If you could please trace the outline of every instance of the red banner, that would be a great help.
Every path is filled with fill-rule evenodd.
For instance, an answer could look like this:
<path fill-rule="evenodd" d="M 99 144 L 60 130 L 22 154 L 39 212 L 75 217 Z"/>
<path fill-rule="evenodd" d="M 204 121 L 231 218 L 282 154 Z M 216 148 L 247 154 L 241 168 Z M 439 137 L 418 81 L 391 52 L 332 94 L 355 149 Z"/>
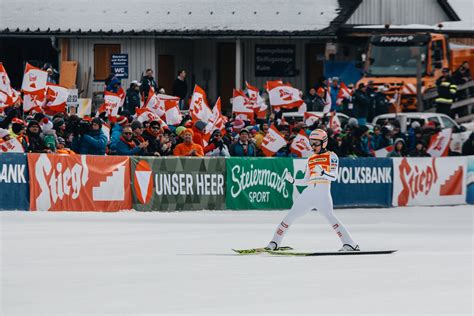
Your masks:
<path fill-rule="evenodd" d="M 130 168 L 129 157 L 113 156 L 72 155 L 36 154 L 28 154 L 28 167 L 30 171 L 30 210 L 35 211 L 116 211 L 126 209 L 131 209 L 132 205 L 130 182 Z"/>

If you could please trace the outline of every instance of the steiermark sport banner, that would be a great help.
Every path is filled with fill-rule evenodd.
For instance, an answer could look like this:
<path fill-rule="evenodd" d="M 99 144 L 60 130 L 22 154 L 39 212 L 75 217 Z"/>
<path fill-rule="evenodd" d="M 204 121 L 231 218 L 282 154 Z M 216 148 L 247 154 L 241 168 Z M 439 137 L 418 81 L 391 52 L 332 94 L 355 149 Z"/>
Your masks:
<path fill-rule="evenodd" d="M 139 211 L 148 211 L 165 210 L 169 211 L 180 210 L 218 210 L 225 209 L 225 158 L 171 157 L 160 158 L 144 157 L 131 157 L 132 175 L 133 208 Z"/>
<path fill-rule="evenodd" d="M 227 208 L 232 209 L 289 209 L 292 205 L 293 186 L 285 181 L 285 172 L 288 170 L 293 173 L 293 163 L 291 158 L 248 158 L 250 157 L 238 158 L 226 158 L 227 178 L 227 195 L 226 193 Z"/>

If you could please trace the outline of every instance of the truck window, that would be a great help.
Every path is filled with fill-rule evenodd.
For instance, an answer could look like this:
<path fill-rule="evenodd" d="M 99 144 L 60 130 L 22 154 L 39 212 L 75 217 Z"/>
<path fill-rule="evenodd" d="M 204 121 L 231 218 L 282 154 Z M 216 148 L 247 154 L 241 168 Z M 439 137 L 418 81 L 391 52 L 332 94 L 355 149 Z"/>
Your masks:
<path fill-rule="evenodd" d="M 443 44 L 441 40 L 436 40 L 438 41 L 433 41 L 431 45 L 431 51 L 432 69 L 433 72 L 436 69 L 441 69 L 443 64 L 442 63 L 442 62 L 444 58 L 443 48 Z"/>
<path fill-rule="evenodd" d="M 441 119 L 444 125 L 444 128 L 451 128 L 455 126 L 455 124 L 450 118 L 442 116 Z"/>
<path fill-rule="evenodd" d="M 434 122 L 440 124 L 440 122 L 438 118 L 439 117 L 429 117 L 428 120 L 428 122 Z"/>

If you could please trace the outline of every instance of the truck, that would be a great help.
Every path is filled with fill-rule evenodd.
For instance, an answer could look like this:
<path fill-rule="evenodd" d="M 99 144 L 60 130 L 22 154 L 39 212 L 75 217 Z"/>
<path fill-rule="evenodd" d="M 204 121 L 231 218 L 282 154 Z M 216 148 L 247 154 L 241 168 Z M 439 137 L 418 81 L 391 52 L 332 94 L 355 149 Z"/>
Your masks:
<path fill-rule="evenodd" d="M 474 47 L 452 44 L 450 45 L 448 35 L 436 33 L 417 33 L 413 34 L 401 34 L 375 35 L 370 38 L 367 54 L 363 54 L 364 68 L 363 78 L 357 83 L 356 87 L 361 83 L 368 84 L 371 80 L 376 88 L 381 85 L 385 86 L 385 92 L 390 98 L 394 98 L 390 112 L 406 112 L 419 110 L 417 106 L 417 75 L 421 80 L 421 93 L 428 93 L 436 89 L 436 81 L 441 75 L 442 68 L 449 68 L 452 73 L 464 62 L 468 62 L 471 70 L 474 71 Z"/>

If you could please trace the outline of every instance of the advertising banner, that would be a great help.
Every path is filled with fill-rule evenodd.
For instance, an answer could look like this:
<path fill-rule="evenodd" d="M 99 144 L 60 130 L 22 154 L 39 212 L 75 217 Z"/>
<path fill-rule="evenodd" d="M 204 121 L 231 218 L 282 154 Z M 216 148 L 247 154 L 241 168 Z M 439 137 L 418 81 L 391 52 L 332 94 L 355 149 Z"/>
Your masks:
<path fill-rule="evenodd" d="M 0 154 L 0 210 L 28 210 L 29 206 L 29 193 L 28 174 L 27 159 L 25 154 L 13 153 L 6 154 Z"/>
<path fill-rule="evenodd" d="M 30 172 L 30 210 L 35 211 L 114 211 L 132 208 L 132 202 L 130 183 L 130 172 L 129 157 L 110 156 L 78 155 L 28 154 L 28 164 Z"/>
<path fill-rule="evenodd" d="M 445 157 L 441 158 L 393 158 L 394 177 L 393 196 L 392 205 L 397 206 L 434 205 L 445 205 L 464 204 L 466 201 L 466 177 L 467 157 Z"/>
<path fill-rule="evenodd" d="M 285 177 L 286 169 L 293 173 L 293 163 L 291 158 L 252 158 L 248 157 L 242 158 L 232 157 L 234 158 L 227 158 L 227 194 L 226 199 L 227 208 L 234 209 L 290 209 L 292 204 L 293 186 L 285 181 Z"/>
<path fill-rule="evenodd" d="M 338 176 L 336 181 L 332 182 L 331 187 L 331 193 L 333 200 L 333 204 L 335 208 L 354 207 L 390 207 L 392 199 L 392 190 L 393 178 L 392 161 L 388 158 L 359 158 L 355 159 L 349 158 L 339 158 Z M 293 176 L 297 179 L 303 179 L 306 165 L 306 159 L 294 159 L 294 172 Z M 295 186 L 293 193 L 293 201 L 299 196 L 305 187 Z"/>
<path fill-rule="evenodd" d="M 466 198 L 466 202 L 470 204 L 474 204 L 474 156 L 468 156 L 467 159 L 467 187 Z"/>
<path fill-rule="evenodd" d="M 225 209 L 225 158 L 171 157 L 161 158 L 131 157 L 132 175 L 133 207 L 139 211 L 145 211 L 164 210 L 168 211 L 181 210 L 220 210 Z"/>

